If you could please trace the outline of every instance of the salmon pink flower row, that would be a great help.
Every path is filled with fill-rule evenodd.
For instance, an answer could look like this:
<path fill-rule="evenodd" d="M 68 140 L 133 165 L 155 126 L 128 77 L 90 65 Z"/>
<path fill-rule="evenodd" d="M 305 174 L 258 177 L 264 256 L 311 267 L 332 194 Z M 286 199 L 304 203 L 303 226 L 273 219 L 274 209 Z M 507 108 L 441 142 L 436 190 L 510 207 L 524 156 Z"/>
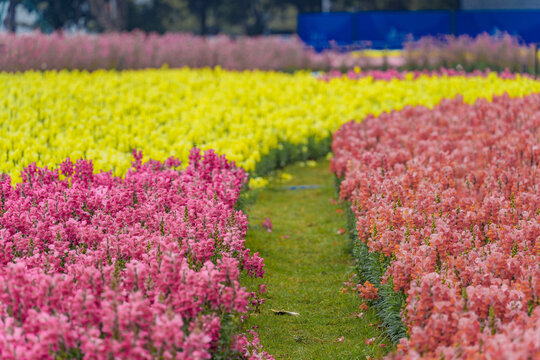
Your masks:
<path fill-rule="evenodd" d="M 331 164 L 332 170 L 343 179 L 340 191 L 341 197 L 349 200 L 356 217 L 359 240 L 365 242 L 369 249 L 392 259 L 383 279 L 408 296 L 402 317 L 410 338 L 401 340 L 396 358 L 438 358 L 527 359 L 540 358 L 540 210 L 540 93 L 522 98 L 495 97 L 491 103 L 482 99 L 471 105 L 464 104 L 460 98 L 443 101 L 432 110 L 419 106 L 367 118 L 361 123 L 349 122 L 335 133 L 332 147 L 335 155 Z"/>
<path fill-rule="evenodd" d="M 222 327 L 231 325 L 231 317 L 247 313 L 256 298 L 238 283 L 240 271 L 260 278 L 263 274 L 263 260 L 243 246 L 248 222 L 244 213 L 235 210 L 234 206 L 247 179 L 245 171 L 209 150 L 202 155 L 198 149 L 191 151 L 189 167 L 178 171 L 180 162 L 172 157 L 163 163 L 151 160 L 143 164 L 141 153 L 135 152 L 133 167 L 123 179 L 107 173 L 94 173 L 91 160 L 78 160 L 75 164 L 68 159 L 55 171 L 30 165 L 22 173 L 23 182 L 14 187 L 8 175 L 0 175 L 0 359 L 43 359 L 66 358 L 102 359 L 207 359 L 217 353 L 240 358 L 267 358 L 260 348 L 256 335 L 242 335 L 227 339 Z"/>

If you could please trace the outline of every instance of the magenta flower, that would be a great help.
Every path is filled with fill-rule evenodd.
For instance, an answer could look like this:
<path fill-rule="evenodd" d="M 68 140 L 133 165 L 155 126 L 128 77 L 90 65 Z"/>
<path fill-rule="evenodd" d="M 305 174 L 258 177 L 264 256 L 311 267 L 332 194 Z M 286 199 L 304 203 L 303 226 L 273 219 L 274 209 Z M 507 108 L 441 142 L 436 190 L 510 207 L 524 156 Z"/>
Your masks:
<path fill-rule="evenodd" d="M 247 179 L 246 173 L 209 149 L 203 154 L 194 149 L 186 170 L 178 171 L 179 161 L 171 158 L 164 163 L 152 160 L 142 163 L 142 153 L 136 151 L 133 167 L 123 179 L 104 173 L 94 174 L 92 161 L 81 160 L 73 164 L 68 158 L 57 170 L 42 169 L 30 164 L 22 173 L 23 182 L 13 187 L 8 176 L 0 176 L 0 359 L 26 358 L 53 359 L 61 352 L 76 351 L 91 359 L 116 358 L 149 359 L 153 358 L 208 359 L 217 351 L 247 357 L 272 358 L 261 350 L 256 336 L 233 342 L 230 349 L 218 348 L 223 315 L 242 316 L 250 311 L 251 294 L 238 283 L 242 268 L 251 276 L 261 277 L 264 271 L 262 258 L 244 247 L 244 238 L 247 228 L 247 216 L 233 208 Z M 60 172 L 68 178 L 60 180 Z"/>
<path fill-rule="evenodd" d="M 261 226 L 267 230 L 267 232 L 272 232 L 272 224 L 271 220 L 268 217 L 262 222 Z"/>

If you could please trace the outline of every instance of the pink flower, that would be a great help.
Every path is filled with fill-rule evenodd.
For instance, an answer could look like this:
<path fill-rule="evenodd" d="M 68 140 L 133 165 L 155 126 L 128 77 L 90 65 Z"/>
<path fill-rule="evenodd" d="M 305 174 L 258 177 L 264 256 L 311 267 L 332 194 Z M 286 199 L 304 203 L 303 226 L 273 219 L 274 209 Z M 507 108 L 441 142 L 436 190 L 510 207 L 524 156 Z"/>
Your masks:
<path fill-rule="evenodd" d="M 245 214 L 233 208 L 247 179 L 246 173 L 212 151 L 201 152 L 193 150 L 187 169 L 178 172 L 178 160 L 170 159 L 163 163 L 151 160 L 143 164 L 141 152 L 136 152 L 133 167 L 123 179 L 104 173 L 94 174 L 92 161 L 80 160 L 74 164 L 68 159 L 56 170 L 42 169 L 30 164 L 22 173 L 23 182 L 12 188 L 9 177 L 1 177 L 0 248 L 11 250 L 0 252 L 0 358 L 52 358 L 65 349 L 80 351 L 86 358 L 166 358 L 211 359 L 221 335 L 222 316 L 240 317 L 250 311 L 251 294 L 239 283 L 241 268 L 250 276 L 263 276 L 263 259 L 243 246 L 248 223 Z M 243 346 L 259 349 L 252 354 L 264 354 L 254 335 Z M 241 350 L 229 349 L 233 357 Z"/>
<path fill-rule="evenodd" d="M 261 226 L 267 230 L 267 232 L 272 232 L 272 223 L 268 217 L 262 222 Z"/>
<path fill-rule="evenodd" d="M 481 352 L 485 357 L 525 359 L 540 355 L 540 342 L 529 337 L 530 333 L 538 332 L 538 300 L 540 293 L 538 210 L 540 206 L 537 186 L 540 151 L 536 129 L 540 127 L 540 94 L 533 95 L 512 99 L 507 95 L 494 97 L 492 103 L 481 99 L 472 105 L 464 104 L 462 99 L 444 100 L 431 110 L 420 106 L 364 119 L 362 123 L 351 122 L 342 126 L 333 136 L 331 169 L 342 178 L 340 197 L 351 202 L 351 210 L 355 213 L 359 236 L 369 250 L 392 258 L 381 282 L 392 281 L 395 291 L 403 291 L 407 297 L 403 320 L 411 337 L 398 346 L 398 356 L 417 358 L 470 358 Z M 370 283 L 357 286 L 361 296 L 370 299 L 379 295 Z"/>

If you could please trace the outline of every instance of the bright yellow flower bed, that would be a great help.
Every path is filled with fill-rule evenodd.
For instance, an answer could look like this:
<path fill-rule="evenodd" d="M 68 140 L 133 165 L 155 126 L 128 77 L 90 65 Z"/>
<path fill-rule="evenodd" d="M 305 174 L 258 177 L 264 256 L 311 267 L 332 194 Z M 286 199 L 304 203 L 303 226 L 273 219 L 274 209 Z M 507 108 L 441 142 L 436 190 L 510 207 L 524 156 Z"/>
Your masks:
<path fill-rule="evenodd" d="M 540 91 L 540 82 L 525 78 L 505 80 L 493 74 L 485 78 L 428 78 L 385 81 L 336 79 L 324 83 L 308 73 L 229 72 L 218 70 L 158 69 L 154 70 L 115 72 L 110 71 L 84 72 L 29 72 L 17 74 L 0 73 L 0 173 L 8 173 L 18 183 L 20 170 L 29 163 L 52 166 L 69 157 L 73 159 L 84 157 L 93 159 L 97 169 L 113 170 L 116 175 L 122 175 L 132 162 L 131 149 L 142 149 L 145 156 L 161 160 L 174 155 L 184 160 L 191 147 L 214 148 L 251 172 L 263 156 L 283 142 L 302 144 L 310 137 L 317 139 L 326 138 L 343 123 L 351 119 L 360 120 L 369 113 L 378 114 L 410 104 L 436 105 L 443 97 L 450 98 L 460 93 L 468 103 L 479 97 L 488 97 L 505 92 L 517 96 Z"/>

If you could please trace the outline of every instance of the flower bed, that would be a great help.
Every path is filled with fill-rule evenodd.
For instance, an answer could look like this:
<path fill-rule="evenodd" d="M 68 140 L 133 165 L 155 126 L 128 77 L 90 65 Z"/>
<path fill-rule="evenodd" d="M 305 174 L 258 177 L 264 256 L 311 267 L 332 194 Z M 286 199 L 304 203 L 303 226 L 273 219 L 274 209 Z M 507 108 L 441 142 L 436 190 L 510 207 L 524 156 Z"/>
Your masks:
<path fill-rule="evenodd" d="M 0 176 L 0 358 L 5 359 L 93 359 L 116 358 L 145 359 L 208 359 L 212 356 L 227 358 L 266 358 L 255 335 L 237 335 L 239 317 L 260 301 L 239 284 L 240 271 L 259 278 L 263 273 L 263 260 L 243 246 L 248 222 L 245 215 L 233 208 L 248 177 L 244 171 L 208 150 L 203 157 L 197 149 L 191 152 L 189 166 L 181 171 L 175 170 L 181 163 L 172 157 L 163 163 L 151 160 L 143 164 L 141 153 L 135 153 L 135 161 L 123 180 L 108 173 L 94 173 L 92 161 L 82 160 L 73 163 L 67 158 L 56 171 L 29 165 L 22 174 L 23 181 L 14 187 L 8 175 Z"/>
<path fill-rule="evenodd" d="M 393 310 L 402 312 L 401 317 L 410 338 L 401 340 L 396 358 L 497 358 L 528 359 L 540 357 L 540 202 L 538 183 L 540 159 L 540 94 L 511 99 L 507 96 L 494 97 L 492 103 L 480 99 L 473 105 L 463 104 L 462 99 L 444 100 L 432 110 L 420 106 L 364 119 L 362 124 L 351 122 L 344 125 L 335 133 L 332 147 L 335 154 L 330 167 L 341 179 L 341 197 L 351 201 L 359 236 L 357 246 L 364 246 L 389 267 L 383 273 L 381 284 L 406 295 L 405 308 Z"/>
<path fill-rule="evenodd" d="M 169 70 L 70 72 L 27 72 L 20 74 L 0 73 L 0 168 L 0 173 L 8 173 L 16 183 L 23 167 L 34 162 L 39 166 L 54 166 L 69 157 L 75 160 L 82 158 L 93 159 L 97 170 L 112 170 L 114 175 L 123 176 L 131 165 L 131 149 L 140 149 L 150 158 L 163 161 L 172 155 L 185 162 L 191 148 L 214 149 L 257 177 L 294 160 L 305 160 L 326 154 L 329 150 L 330 136 L 340 125 L 352 118 L 362 119 L 369 114 L 375 115 L 410 105 L 434 106 L 443 98 L 452 98 L 461 93 L 467 102 L 505 92 L 517 96 L 540 91 L 540 82 L 527 78 L 504 79 L 494 73 L 477 77 L 436 77 L 422 76 L 402 80 L 378 81 L 368 78 L 351 80 L 344 78 L 320 81 L 309 73 L 233 72 L 216 69 L 192 70 Z"/>
<path fill-rule="evenodd" d="M 279 36 L 257 37 L 241 37 L 236 40 L 228 36 L 203 37 L 190 34 L 174 33 L 167 33 L 163 35 L 133 32 L 131 33 L 111 33 L 96 35 L 83 34 L 67 35 L 56 33 L 49 35 L 38 33 L 19 35 L 5 33 L 0 35 L 0 71 L 55 70 L 69 69 L 80 70 L 114 69 L 118 70 L 168 67 L 175 68 L 187 67 L 198 68 L 219 66 L 232 70 L 242 70 L 251 69 L 288 71 L 304 69 L 327 69 L 331 62 L 328 56 L 319 54 L 308 48 L 296 37 L 284 38 Z M 345 57 L 335 54 L 331 59 Z"/>
<path fill-rule="evenodd" d="M 427 36 L 415 41 L 407 42 L 403 44 L 404 49 L 402 54 L 403 67 L 407 69 L 437 69 L 441 67 L 454 68 L 460 68 L 466 71 L 481 70 L 488 68 L 498 71 L 509 69 L 514 72 L 529 73 L 535 74 L 535 56 L 539 55 L 535 46 L 523 43 L 518 37 L 503 32 L 496 35 L 491 35 L 487 33 L 482 33 L 474 37 L 467 35 L 442 35 L 438 37 Z"/>
<path fill-rule="evenodd" d="M 416 70 L 447 68 L 457 68 L 469 71 L 490 69 L 503 72 L 507 67 L 513 72 L 522 72 L 534 73 L 534 46 L 522 44 L 519 39 L 506 33 L 493 36 L 484 33 L 472 38 L 466 35 L 458 36 L 424 37 L 416 41 L 405 42 L 402 50 L 384 50 L 358 49 L 358 46 L 334 47 L 318 54 L 295 36 L 232 37 L 223 35 L 205 37 L 182 33 L 148 34 L 136 31 L 131 33 L 77 34 L 54 33 L 49 35 L 37 33 L 15 35 L 8 33 L 0 33 L 0 71 L 55 70 L 65 69 L 94 71 L 100 69 L 119 70 L 169 67 L 174 68 L 189 67 L 193 68 L 220 67 L 231 70 L 263 70 L 286 71 L 309 70 L 333 70 L 346 71 L 355 68 L 386 70 L 390 68 Z"/>
<path fill-rule="evenodd" d="M 319 53 L 308 47 L 298 37 L 270 36 L 232 38 L 225 35 L 206 37 L 183 33 L 147 34 L 139 32 L 129 33 L 108 33 L 96 35 L 83 34 L 67 35 L 56 33 L 48 35 L 37 33 L 17 35 L 6 33 L 0 34 L 0 71 L 12 72 L 34 70 L 60 70 L 64 69 L 93 71 L 100 69 L 118 70 L 160 68 L 164 66 L 175 68 L 189 67 L 194 68 L 214 67 L 218 66 L 231 70 L 265 70 L 282 71 L 348 69 L 358 66 L 365 68 L 379 68 L 386 65 L 387 61 L 372 55 L 376 52 L 342 52 L 335 49 Z M 389 63 L 396 66 L 403 63 L 402 57 L 391 56 Z"/>

